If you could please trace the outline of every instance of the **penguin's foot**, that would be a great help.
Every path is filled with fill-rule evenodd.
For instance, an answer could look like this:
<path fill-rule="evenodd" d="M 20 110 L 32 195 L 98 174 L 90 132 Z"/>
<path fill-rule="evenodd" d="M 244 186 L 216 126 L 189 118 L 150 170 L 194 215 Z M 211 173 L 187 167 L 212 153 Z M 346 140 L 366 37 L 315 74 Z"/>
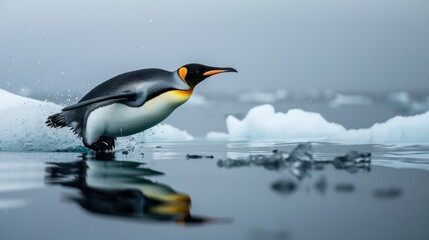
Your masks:
<path fill-rule="evenodd" d="M 113 150 L 113 149 L 115 146 L 115 138 L 105 136 L 101 136 L 101 137 L 97 139 L 98 140 L 91 145 L 87 147 L 97 152 L 105 152 Z"/>

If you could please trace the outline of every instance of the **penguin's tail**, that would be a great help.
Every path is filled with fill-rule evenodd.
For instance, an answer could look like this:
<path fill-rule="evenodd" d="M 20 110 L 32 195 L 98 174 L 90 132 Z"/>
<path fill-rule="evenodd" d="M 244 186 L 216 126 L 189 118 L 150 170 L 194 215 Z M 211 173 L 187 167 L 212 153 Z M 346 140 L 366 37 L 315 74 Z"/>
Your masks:
<path fill-rule="evenodd" d="M 73 131 L 78 137 L 82 137 L 83 130 L 79 119 L 80 115 L 76 115 L 76 113 L 72 111 L 65 111 L 49 116 L 45 122 L 47 126 L 53 128 L 57 128 L 70 127 Z"/>
<path fill-rule="evenodd" d="M 46 122 L 45 122 L 47 126 L 51 127 L 52 128 L 59 128 L 66 127 L 67 125 L 66 120 L 63 112 L 55 114 L 54 114 L 48 117 Z"/>

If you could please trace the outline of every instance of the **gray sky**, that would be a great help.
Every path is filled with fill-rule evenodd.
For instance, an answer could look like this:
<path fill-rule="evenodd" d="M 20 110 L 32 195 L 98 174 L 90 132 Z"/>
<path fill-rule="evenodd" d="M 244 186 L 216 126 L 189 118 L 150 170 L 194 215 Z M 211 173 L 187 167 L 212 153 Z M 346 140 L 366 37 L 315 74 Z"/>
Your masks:
<path fill-rule="evenodd" d="M 429 0 L 321 0 L 236 1 L 226 0 L 204 1 L 193 0 L 173 1 L 98 1 L 76 0 L 47 1 L 43 0 L 1 0 L 0 5 L 0 87 L 17 93 L 23 87 L 34 91 L 65 92 L 69 89 L 83 93 L 99 83 L 121 73 L 141 68 L 154 67 L 172 70 L 192 61 L 216 66 L 230 66 L 239 69 L 239 74 L 218 75 L 201 84 L 198 91 L 211 93 L 284 88 L 290 90 L 316 89 L 353 90 L 429 90 Z"/>

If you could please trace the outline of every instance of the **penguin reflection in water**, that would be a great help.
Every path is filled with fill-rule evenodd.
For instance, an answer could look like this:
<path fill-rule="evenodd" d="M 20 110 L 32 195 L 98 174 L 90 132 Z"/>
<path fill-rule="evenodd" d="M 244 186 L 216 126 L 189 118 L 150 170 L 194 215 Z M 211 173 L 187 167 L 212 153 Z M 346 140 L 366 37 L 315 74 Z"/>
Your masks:
<path fill-rule="evenodd" d="M 50 162 L 46 168 L 47 175 L 45 181 L 49 184 L 58 185 L 79 190 L 78 195 L 68 195 L 66 198 L 72 202 L 76 203 L 89 212 L 103 216 L 118 217 L 148 221 L 163 221 L 174 222 L 178 224 L 199 224 L 220 222 L 220 220 L 213 219 L 200 216 L 194 216 L 190 214 L 191 202 L 191 197 L 187 194 L 178 192 L 169 186 L 164 184 L 146 179 L 150 177 L 162 176 L 163 173 L 148 168 L 142 167 L 143 163 L 128 161 L 115 161 L 113 153 L 107 153 L 106 158 L 100 158 L 100 155 L 93 156 L 84 154 L 81 160 L 73 162 Z"/>
<path fill-rule="evenodd" d="M 217 74 L 225 72 L 238 72 L 232 68 L 226 68 L 212 67 L 199 64 L 188 64 L 172 72 L 160 69 L 144 69 L 121 74 L 104 82 L 97 86 L 84 96 L 78 103 L 65 108 L 59 113 L 49 116 L 46 123 L 49 127 L 57 128 L 70 127 L 82 139 L 85 146 L 96 151 L 111 151 L 115 145 L 115 138 L 134 134 L 153 127 L 165 119 L 179 106 L 184 103 L 190 98 L 195 86 L 208 77 Z"/>

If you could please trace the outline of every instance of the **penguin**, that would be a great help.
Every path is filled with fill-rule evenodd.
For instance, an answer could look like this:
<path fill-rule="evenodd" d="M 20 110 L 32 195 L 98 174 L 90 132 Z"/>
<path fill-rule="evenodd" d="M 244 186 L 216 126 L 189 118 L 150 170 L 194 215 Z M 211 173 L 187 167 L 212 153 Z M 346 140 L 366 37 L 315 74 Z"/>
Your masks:
<path fill-rule="evenodd" d="M 97 152 L 110 151 L 115 147 L 115 138 L 136 134 L 152 127 L 163 121 L 178 107 L 184 103 L 190 98 L 195 86 L 210 76 L 226 72 L 237 72 L 234 68 L 224 67 L 213 67 L 194 63 L 183 66 L 172 72 L 165 70 L 152 68 L 133 71 L 121 74 L 100 84 L 87 93 L 78 103 L 64 108 L 58 113 L 49 116 L 46 122 L 47 126 L 54 128 L 70 127 L 75 134 L 82 139 L 84 146 Z"/>

